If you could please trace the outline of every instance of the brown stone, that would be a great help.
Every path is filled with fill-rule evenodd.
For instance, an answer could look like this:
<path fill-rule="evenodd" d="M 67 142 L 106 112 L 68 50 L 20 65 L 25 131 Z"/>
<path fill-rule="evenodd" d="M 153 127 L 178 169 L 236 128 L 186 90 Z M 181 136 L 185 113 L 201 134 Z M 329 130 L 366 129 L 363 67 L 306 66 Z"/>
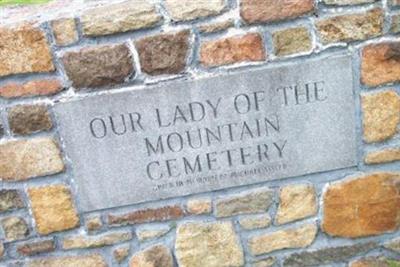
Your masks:
<path fill-rule="evenodd" d="M 377 44 L 372 44 L 365 47 L 362 51 L 361 78 L 362 83 L 368 86 L 376 86 L 384 84 L 389 83 L 400 81 L 400 42 L 385 42 Z"/>
<path fill-rule="evenodd" d="M 46 106 L 42 105 L 19 105 L 13 107 L 9 109 L 8 114 L 8 119 L 11 131 L 15 134 L 22 135 L 28 135 L 37 132 L 50 130 L 53 126 L 51 118 Z"/>
<path fill-rule="evenodd" d="M 264 61 L 266 58 L 266 54 L 263 43 L 262 37 L 256 33 L 250 33 L 245 35 L 232 37 L 211 41 L 202 42 L 200 49 L 200 61 L 204 66 L 211 67 L 249 61 Z"/>
<path fill-rule="evenodd" d="M 273 33 L 273 39 L 275 54 L 279 56 L 284 56 L 297 53 L 306 52 L 310 51 L 312 48 L 311 36 L 307 28 L 303 27 L 295 27 L 297 28 L 292 28 L 279 31 Z"/>
<path fill-rule="evenodd" d="M 64 171 L 64 165 L 59 148 L 52 138 L 37 138 L 33 139 L 12 141 L 0 144 L 0 180 L 7 181 L 17 181 L 24 180 L 35 177 L 49 175 L 58 173 Z"/>
<path fill-rule="evenodd" d="M 396 267 L 400 266 L 400 261 L 383 257 L 369 257 L 360 259 L 354 261 L 349 264 L 349 267 Z"/>
<path fill-rule="evenodd" d="M 331 18 L 321 20 L 316 23 L 317 30 L 321 41 L 325 44 L 337 42 L 347 42 L 358 41 L 376 37 L 382 34 L 384 21 L 384 15 L 382 9 L 377 8 L 372 10 L 358 14 L 336 16 Z"/>
<path fill-rule="evenodd" d="M 121 242 L 130 240 L 132 239 L 132 235 L 130 231 L 126 231 L 122 232 L 117 232 L 102 234 L 103 235 L 91 236 L 79 235 L 69 236 L 65 237 L 62 242 L 62 248 L 65 250 L 75 249 L 90 248 L 94 248 L 113 245 Z"/>
<path fill-rule="evenodd" d="M 117 263 L 121 263 L 129 256 L 130 246 L 131 245 L 126 245 L 118 247 L 113 250 L 113 256 L 115 260 Z"/>
<path fill-rule="evenodd" d="M 355 5 L 359 4 L 372 3 L 378 0 L 323 0 L 325 4 L 330 5 L 336 5 L 340 6 L 347 5 Z"/>
<path fill-rule="evenodd" d="M 314 11 L 314 0 L 282 0 L 278 1 L 274 0 L 240 0 L 240 14 L 244 21 L 251 24 L 256 23 L 279 21 L 298 17 Z"/>
<path fill-rule="evenodd" d="M 174 267 L 173 260 L 170 250 L 166 247 L 162 245 L 156 245 L 145 250 L 138 253 L 131 258 L 129 267 Z"/>
<path fill-rule="evenodd" d="M 134 72 L 130 50 L 126 45 L 121 44 L 119 45 L 107 45 L 84 48 L 76 52 L 67 52 L 62 59 L 67 74 L 72 83 L 75 88 L 85 88 L 109 86 L 122 83 Z"/>
<path fill-rule="evenodd" d="M 199 26 L 199 32 L 202 33 L 206 34 L 207 33 L 212 33 L 222 31 L 230 27 L 233 27 L 234 25 L 234 21 L 231 19 L 228 20 L 219 22 L 217 22 L 211 23 Z"/>
<path fill-rule="evenodd" d="M 172 34 L 162 34 L 144 38 L 136 42 L 135 43 L 137 50 L 138 50 L 142 71 L 150 75 L 171 74 L 176 74 L 182 72 L 186 65 L 186 60 L 189 50 L 189 41 L 190 31 L 183 31 Z"/>
<path fill-rule="evenodd" d="M 164 206 L 164 207 L 148 209 L 139 210 L 120 215 L 108 215 L 108 224 L 113 225 L 127 225 L 144 223 L 149 222 L 164 221 L 173 220 L 181 218 L 185 215 L 184 210 L 179 206 Z"/>
<path fill-rule="evenodd" d="M 368 143 L 377 142 L 381 142 L 391 138 L 397 133 L 397 128 L 400 122 L 400 96 L 395 91 L 389 90 L 376 93 L 364 94 L 362 95 L 361 100 L 363 115 L 363 120 L 364 140 Z"/>
<path fill-rule="evenodd" d="M 18 190 L 8 189 L 2 189 L 4 190 L 0 190 L 0 212 L 10 211 L 11 210 L 23 208 L 25 207 L 25 205 L 23 201 L 20 193 Z"/>
<path fill-rule="evenodd" d="M 6 241 L 13 241 L 22 239 L 26 238 L 29 234 L 30 233 L 28 224 L 26 222 L 23 218 L 19 217 L 6 217 L 1 220 L 1 224 L 4 232 Z"/>
<path fill-rule="evenodd" d="M 52 55 L 44 33 L 38 28 L 28 25 L 24 25 L 14 28 L 0 27 L 0 72 L 0 76 L 5 76 L 13 74 L 17 74 L 41 72 L 50 72 L 56 70 L 52 62 Z"/>
<path fill-rule="evenodd" d="M 102 228 L 103 224 L 100 216 L 95 216 L 97 217 L 92 217 L 88 219 L 87 218 L 86 224 L 86 228 L 88 231 L 89 232 L 94 232 L 100 230 Z"/>
<path fill-rule="evenodd" d="M 387 149 L 370 152 L 365 156 L 364 162 L 367 164 L 375 164 L 388 163 L 396 161 L 400 161 L 400 148 L 389 148 Z"/>
<path fill-rule="evenodd" d="M 0 88 L 0 97 L 9 98 L 26 97 L 37 96 L 52 95 L 57 93 L 61 91 L 63 87 L 60 81 L 55 79 L 50 79 L 48 80 L 34 80 L 23 84 L 13 83 L 9 83 L 1 87 Z"/>
<path fill-rule="evenodd" d="M 78 41 L 78 33 L 76 27 L 76 23 L 74 18 L 63 18 L 51 22 L 51 24 L 53 31 L 54 37 L 57 45 L 60 46 L 65 46 L 70 45 Z"/>
<path fill-rule="evenodd" d="M 89 255 L 70 256 L 52 257 L 32 260 L 27 263 L 27 267 L 79 267 L 109 267 L 102 256 L 98 254 L 91 254 Z"/>
<path fill-rule="evenodd" d="M 381 234 L 398 229 L 400 225 L 400 193 L 399 189 L 400 179 L 400 174 L 396 173 L 374 173 L 358 177 L 353 177 L 333 184 L 329 186 L 324 195 L 324 214 L 322 226 L 323 230 L 329 235 L 350 238 L 362 237 Z"/>
<path fill-rule="evenodd" d="M 196 215 L 207 214 L 211 213 L 212 211 L 212 202 L 210 198 L 202 198 L 197 199 L 192 199 L 188 200 L 187 205 L 186 203 L 186 208 L 188 212 L 188 213 Z"/>
<path fill-rule="evenodd" d="M 67 186 L 59 184 L 61 185 L 53 185 L 34 188 L 29 188 L 28 193 L 31 203 L 33 214 L 36 224 L 37 231 L 39 234 L 46 235 L 55 232 L 63 231 L 75 228 L 75 227 L 79 226 L 79 218 L 73 204 L 70 190 Z"/>
<path fill-rule="evenodd" d="M 55 250 L 55 243 L 53 238 L 49 239 L 36 241 L 31 241 L 24 244 L 20 245 L 17 246 L 17 252 L 21 255 L 26 257 L 31 256 L 38 255 L 38 254 L 51 252 Z"/>
<path fill-rule="evenodd" d="M 165 0 L 165 6 L 167 10 L 171 16 L 173 20 L 178 21 L 186 21 L 209 16 L 216 15 L 222 12 L 225 6 L 225 1 L 223 0 L 201 1 L 185 0 Z"/>

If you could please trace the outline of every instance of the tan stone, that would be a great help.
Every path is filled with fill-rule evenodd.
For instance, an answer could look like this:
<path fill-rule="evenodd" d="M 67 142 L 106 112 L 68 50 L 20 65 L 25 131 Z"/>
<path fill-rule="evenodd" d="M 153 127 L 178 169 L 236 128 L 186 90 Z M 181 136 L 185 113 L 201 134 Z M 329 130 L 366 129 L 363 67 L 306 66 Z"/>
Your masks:
<path fill-rule="evenodd" d="M 34 188 L 29 188 L 28 192 L 35 221 L 37 230 L 38 233 L 44 235 L 55 232 L 68 230 L 79 226 L 79 218 L 73 204 L 70 191 L 68 187 L 60 184 L 61 185 L 53 185 Z"/>
<path fill-rule="evenodd" d="M 265 228 L 271 225 L 271 218 L 269 214 L 263 214 L 259 215 L 252 215 L 244 217 L 242 217 L 239 219 L 239 223 L 242 228 L 246 230 L 251 230 L 256 229 Z"/>
<path fill-rule="evenodd" d="M 215 15 L 221 13 L 225 6 L 225 1 L 223 0 L 194 1 L 194 0 L 165 0 L 165 6 L 167 10 L 171 16 L 173 20 L 177 21 L 192 20 L 198 18 L 210 16 Z"/>
<path fill-rule="evenodd" d="M 381 234 L 398 229 L 400 225 L 400 192 L 398 188 L 400 181 L 400 173 L 373 173 L 361 176 L 349 178 L 331 185 L 327 189 L 324 195 L 324 207 L 322 228 L 328 235 L 350 238 L 362 237 Z"/>
<path fill-rule="evenodd" d="M 312 48 L 311 36 L 307 28 L 303 27 L 295 27 L 297 28 L 292 28 L 279 31 L 273 33 L 273 40 L 275 52 L 276 55 L 281 56 L 310 51 Z"/>
<path fill-rule="evenodd" d="M 166 234 L 170 231 L 170 227 L 162 227 L 158 229 L 149 229 L 143 228 L 145 229 L 139 229 L 136 231 L 136 235 L 137 235 L 139 241 L 142 242 L 149 240 L 158 238 L 165 235 Z"/>
<path fill-rule="evenodd" d="M 253 237 L 249 239 L 248 244 L 250 251 L 252 255 L 259 255 L 279 250 L 291 248 L 303 248 L 307 247 L 312 244 L 316 236 L 318 231 L 318 227 L 314 224 L 306 224 L 299 227 L 282 230 L 258 236 Z"/>
<path fill-rule="evenodd" d="M 389 148 L 387 149 L 370 152 L 365 156 L 364 162 L 367 164 L 373 164 L 388 163 L 396 161 L 400 161 L 400 148 Z"/>
<path fill-rule="evenodd" d="M 0 145 L 0 180 L 7 181 L 17 181 L 24 180 L 35 177 L 49 175 L 61 172 L 64 170 L 64 165 L 59 148 L 52 138 L 36 138 L 34 139 L 12 141 L 4 143 Z"/>
<path fill-rule="evenodd" d="M 28 224 L 27 223 L 23 218 L 15 216 L 11 216 L 13 217 L 7 217 L 2 219 L 1 221 L 1 225 L 5 236 L 5 240 L 8 241 L 13 241 L 22 239 L 26 238 L 29 234 L 30 233 Z"/>
<path fill-rule="evenodd" d="M 230 37 L 224 39 L 202 42 L 200 49 L 200 62 L 207 67 L 211 67 L 249 61 L 262 61 L 266 59 L 266 54 L 261 36 L 256 33 L 250 33 L 245 35 Z"/>
<path fill-rule="evenodd" d="M 390 27 L 391 32 L 395 33 L 399 33 L 400 31 L 400 15 L 398 14 L 396 14 L 391 17 L 391 29 Z"/>
<path fill-rule="evenodd" d="M 234 21 L 231 19 L 228 20 L 219 22 L 217 22 L 211 23 L 199 26 L 199 32 L 204 33 L 212 33 L 224 30 L 230 27 L 233 27 L 234 25 Z"/>
<path fill-rule="evenodd" d="M 98 230 L 102 228 L 103 224 L 101 219 L 100 216 L 95 216 L 97 217 L 92 217 L 88 219 L 87 218 L 86 224 L 86 228 L 89 232 L 93 232 Z"/>
<path fill-rule="evenodd" d="M 14 28 L 0 27 L 0 72 L 0 76 L 5 76 L 13 74 L 17 74 L 41 72 L 50 72 L 55 70 L 52 60 L 51 52 L 44 33 L 38 28 L 28 25 L 24 25 Z"/>
<path fill-rule="evenodd" d="M 359 259 L 350 263 L 348 267 L 399 267 L 400 265 L 400 261 L 394 259 L 390 259 L 385 257 L 368 257 L 360 259 Z"/>
<path fill-rule="evenodd" d="M 72 256 L 52 257 L 40 259 L 32 260 L 27 263 L 27 267 L 79 267 L 108 267 L 108 266 L 103 257 L 97 254 L 90 254 L 92 255 L 76 256 Z"/>
<path fill-rule="evenodd" d="M 76 23 L 74 18 L 64 18 L 53 21 L 52 21 L 51 25 L 53 30 L 54 37 L 57 45 L 60 46 L 66 46 L 74 43 L 78 41 L 78 33 L 76 27 Z"/>
<path fill-rule="evenodd" d="M 177 260 L 180 267 L 236 267 L 244 265 L 244 260 L 243 251 L 241 247 L 237 236 L 235 233 L 232 223 L 228 222 L 217 222 L 213 223 L 188 223 L 178 226 L 175 247 Z"/>
<path fill-rule="evenodd" d="M 136 1 L 127 1 L 120 3 L 104 6 L 89 10 L 82 15 L 81 19 L 83 34 L 86 36 L 94 36 L 107 35 L 121 32 L 125 32 L 145 28 L 151 27 L 157 24 L 162 18 L 157 12 L 154 5 L 149 3 L 147 0 L 138 0 Z"/>
<path fill-rule="evenodd" d="M 60 81 L 55 79 L 50 80 L 35 80 L 22 84 L 14 83 L 10 83 L 6 84 L 0 88 L 0 97 L 9 98 L 25 97 L 38 96 L 50 95 L 55 94 L 61 91 L 63 87 Z"/>
<path fill-rule="evenodd" d="M 186 207 L 187 211 L 191 214 L 198 215 L 204 214 L 208 214 L 212 212 L 212 202 L 210 198 L 205 198 L 201 199 L 192 199 L 188 200 Z"/>
<path fill-rule="evenodd" d="M 253 267 L 271 267 L 276 263 L 276 259 L 273 257 L 269 257 L 267 258 L 255 261 L 252 266 Z"/>
<path fill-rule="evenodd" d="M 280 192 L 280 202 L 275 220 L 275 222 L 279 225 L 295 221 L 301 219 L 316 215 L 318 210 L 317 199 L 315 189 L 312 185 L 308 184 L 300 184 L 296 185 L 289 185 L 282 188 Z"/>
<path fill-rule="evenodd" d="M 132 236 L 131 232 L 125 232 L 118 232 L 108 233 L 96 236 L 90 236 L 80 235 L 68 236 L 63 239 L 62 246 L 63 249 L 66 250 L 82 248 L 93 248 L 107 246 L 111 245 L 125 241 L 131 240 Z"/>
<path fill-rule="evenodd" d="M 162 245 L 157 245 L 140 252 L 132 257 L 130 263 L 129 267 L 173 267 L 173 259 L 170 250 L 166 247 Z"/>
<path fill-rule="evenodd" d="M 323 0 L 325 4 L 330 5 L 340 5 L 338 6 L 347 5 L 354 5 L 359 4 L 372 3 L 378 0 Z"/>
<path fill-rule="evenodd" d="M 113 252 L 113 256 L 116 261 L 116 262 L 121 263 L 129 256 L 130 249 L 130 245 L 124 245 L 126 246 L 117 247 Z"/>
<path fill-rule="evenodd" d="M 361 98 L 362 105 L 363 117 L 364 140 L 368 143 L 384 141 L 392 137 L 397 133 L 397 129 L 400 122 L 400 96 L 395 91 L 390 90 L 386 91 L 376 93 L 363 94 Z"/>

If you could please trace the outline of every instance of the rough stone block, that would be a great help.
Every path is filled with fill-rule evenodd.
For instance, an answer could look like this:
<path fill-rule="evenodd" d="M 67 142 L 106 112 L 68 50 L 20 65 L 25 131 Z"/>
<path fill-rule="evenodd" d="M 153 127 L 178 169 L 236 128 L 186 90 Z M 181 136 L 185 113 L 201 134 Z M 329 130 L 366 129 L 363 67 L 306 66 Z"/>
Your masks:
<path fill-rule="evenodd" d="M 53 126 L 52 120 L 49 112 L 46 106 L 42 105 L 19 105 L 10 108 L 8 112 L 8 119 L 11 131 L 15 134 L 20 135 L 28 135 L 37 132 L 50 130 Z"/>
<path fill-rule="evenodd" d="M 13 241 L 22 239 L 26 238 L 29 234 L 30 232 L 29 227 L 27 223 L 23 218 L 14 216 L 16 217 L 7 217 L 2 219 L 1 222 L 2 227 L 4 232 L 6 241 Z"/>
<path fill-rule="evenodd" d="M 23 244 L 18 245 L 17 248 L 17 252 L 22 256 L 28 257 L 40 254 L 45 253 L 53 252 L 56 248 L 55 242 L 53 238 L 49 239 L 47 239 L 34 241 L 30 241 Z"/>
<path fill-rule="evenodd" d="M 82 235 L 68 236 L 63 239 L 62 244 L 62 248 L 65 250 L 75 249 L 94 248 L 113 245 L 121 242 L 131 240 L 132 236 L 131 232 L 124 231 L 126 232 L 118 232 L 108 233 L 100 235 L 94 236 L 86 236 Z"/>
<path fill-rule="evenodd" d="M 27 263 L 27 267 L 65 267 L 108 267 L 108 265 L 105 260 L 101 255 L 97 254 L 89 254 L 91 255 L 68 256 L 51 257 L 40 259 L 31 260 Z"/>
<path fill-rule="evenodd" d="M 389 148 L 387 149 L 386 149 L 370 152 L 365 156 L 364 162 L 367 164 L 373 164 L 390 163 L 396 161 L 400 161 L 400 148 Z"/>
<path fill-rule="evenodd" d="M 166 247 L 162 245 L 155 245 L 143 251 L 141 251 L 132 257 L 130 261 L 130 267 L 142 267 L 146 266 L 153 267 L 173 267 L 174 265 L 172 256 L 170 250 Z"/>
<path fill-rule="evenodd" d="M 295 27 L 297 28 L 292 28 L 274 32 L 273 35 L 273 39 L 275 54 L 279 56 L 284 56 L 293 54 L 298 53 L 311 51 L 312 47 L 312 43 L 310 34 L 307 28 L 303 27 Z"/>
<path fill-rule="evenodd" d="M 10 211 L 11 210 L 23 208 L 25 207 L 25 205 L 22 199 L 21 194 L 18 190 L 10 189 L 4 189 L 0 190 L 0 212 Z"/>
<path fill-rule="evenodd" d="M 216 15 L 222 12 L 225 6 L 225 1 L 223 0 L 194 1 L 192 0 L 166 0 L 165 3 L 166 8 L 173 20 L 178 21 L 184 21 L 189 20 Z"/>
<path fill-rule="evenodd" d="M 76 27 L 76 23 L 74 18 L 63 18 L 51 22 L 51 24 L 53 31 L 54 37 L 57 45 L 60 46 L 65 46 L 70 45 L 78 41 L 79 38 L 78 33 Z"/>
<path fill-rule="evenodd" d="M 35 80 L 25 83 L 19 84 L 21 83 L 9 83 L 4 85 L 0 87 L 0 97 L 9 98 L 27 97 L 52 95 L 57 93 L 61 91 L 63 87 L 60 81 L 55 79 L 48 79 L 46 80 Z"/>

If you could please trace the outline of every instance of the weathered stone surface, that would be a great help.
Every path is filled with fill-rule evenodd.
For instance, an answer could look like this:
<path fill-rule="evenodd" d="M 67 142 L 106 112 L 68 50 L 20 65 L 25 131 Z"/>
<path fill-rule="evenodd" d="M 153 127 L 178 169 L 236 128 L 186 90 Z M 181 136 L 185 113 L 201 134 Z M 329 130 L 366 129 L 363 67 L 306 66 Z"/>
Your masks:
<path fill-rule="evenodd" d="M 397 132 L 397 128 L 400 122 L 400 96 L 395 91 L 390 90 L 376 93 L 364 94 L 361 96 L 361 100 L 363 115 L 363 120 L 364 140 L 368 143 L 384 141 L 394 136 Z"/>
<path fill-rule="evenodd" d="M 20 193 L 18 190 L 8 189 L 2 189 L 4 190 L 0 190 L 0 212 L 3 212 L 16 209 L 24 208 L 25 206 Z"/>
<path fill-rule="evenodd" d="M 130 245 L 125 245 L 123 246 L 117 247 L 117 248 L 113 250 L 113 256 L 116 262 L 118 263 L 122 263 L 129 255 L 130 249 Z"/>
<path fill-rule="evenodd" d="M 126 45 L 122 44 L 117 45 L 108 45 L 89 47 L 76 52 L 68 52 L 63 56 L 62 60 L 64 64 L 66 72 L 74 87 L 77 88 L 98 87 L 109 86 L 121 83 L 132 74 L 134 73 L 131 56 L 129 49 Z"/>
<path fill-rule="evenodd" d="M 210 198 L 200 198 L 198 199 L 189 199 L 186 205 L 186 209 L 190 214 L 199 215 L 204 214 L 208 214 L 212 212 L 212 202 Z"/>
<path fill-rule="evenodd" d="M 76 23 L 74 18 L 63 18 L 51 22 L 51 24 L 53 31 L 54 37 L 57 45 L 60 46 L 66 46 L 74 43 L 78 41 L 79 38 L 78 33 L 76 27 Z"/>
<path fill-rule="evenodd" d="M 41 259 L 33 260 L 27 263 L 27 267 L 78 267 L 76 266 L 83 267 L 108 267 L 108 266 L 104 259 L 101 255 L 97 254 L 89 254 L 91 255 L 70 256 L 54 257 Z"/>
<path fill-rule="evenodd" d="M 322 226 L 323 230 L 330 235 L 351 238 L 382 234 L 386 232 L 396 230 L 400 225 L 400 194 L 398 187 L 400 180 L 400 174 L 396 173 L 374 173 L 358 177 L 353 177 L 333 184 L 329 186 L 324 195 L 324 214 Z"/>
<path fill-rule="evenodd" d="M 175 254 L 180 267 L 201 267 L 205 266 L 210 267 L 228 267 L 244 266 L 244 260 L 243 251 L 240 245 L 238 238 L 235 233 L 232 223 L 228 222 L 216 222 L 214 223 L 188 223 L 178 226 L 175 247 L 176 252 Z"/>
<path fill-rule="evenodd" d="M 68 187 L 60 184 L 61 185 L 53 185 L 34 188 L 29 188 L 28 193 L 31 203 L 33 214 L 36 224 L 37 232 L 40 234 L 45 235 L 50 233 L 72 229 L 79 226 L 79 218 L 73 204 L 70 191 Z"/>
<path fill-rule="evenodd" d="M 349 264 L 349 267 L 396 267 L 400 266 L 400 261 L 383 257 L 369 257 L 360 259 L 354 261 Z"/>
<path fill-rule="evenodd" d="M 398 14 L 396 14 L 391 17 L 391 29 L 390 27 L 391 32 L 395 33 L 399 33 L 400 31 L 400 15 Z"/>
<path fill-rule="evenodd" d="M 252 266 L 253 267 L 271 267 L 276 263 L 276 259 L 273 257 L 269 257 L 267 258 L 255 261 Z"/>
<path fill-rule="evenodd" d="M 269 214 L 263 214 L 259 215 L 252 215 L 244 217 L 242 217 L 239 219 L 239 223 L 242 228 L 246 230 L 250 230 L 268 227 L 269 226 L 271 225 L 271 218 Z"/>
<path fill-rule="evenodd" d="M 21 255 L 26 257 L 31 256 L 38 255 L 38 254 L 51 252 L 55 250 L 55 243 L 53 238 L 49 239 L 34 241 L 30 241 L 26 243 L 17 246 L 17 252 Z"/>
<path fill-rule="evenodd" d="M 173 267 L 173 259 L 170 250 L 166 247 L 162 245 L 156 245 L 154 246 L 149 248 L 145 250 L 140 252 L 132 257 L 130 261 L 130 267 L 146 267 L 144 266 L 153 267 Z"/>
<path fill-rule="evenodd" d="M 52 120 L 48 111 L 47 107 L 43 105 L 19 105 L 10 108 L 8 112 L 8 119 L 11 131 L 15 134 L 22 135 L 28 135 L 37 132 L 50 130 L 53 126 Z"/>
<path fill-rule="evenodd" d="M 82 248 L 93 248 L 107 246 L 130 240 L 132 239 L 132 234 L 129 232 L 123 231 L 125 232 L 118 232 L 108 233 L 96 236 L 86 236 L 82 235 L 68 236 L 63 239 L 62 246 L 63 249 L 66 250 Z"/>
<path fill-rule="evenodd" d="M 243 192 L 239 194 L 232 195 L 225 197 L 217 199 L 216 204 L 216 217 L 225 217 L 237 215 L 242 214 L 257 213 L 261 213 L 266 212 L 269 207 L 273 201 L 273 190 L 266 188 L 261 188 L 259 189 L 251 190 Z"/>
<path fill-rule="evenodd" d="M 0 76 L 5 76 L 13 74 L 31 73 L 40 72 L 50 72 L 55 70 L 52 60 L 51 52 L 44 33 L 39 28 L 35 28 L 32 26 L 24 25 L 16 28 L 12 28 L 0 27 L 0 72 Z"/>
<path fill-rule="evenodd" d="M 338 6 L 347 5 L 352 5 L 368 3 L 372 3 L 378 0 L 324 0 L 323 2 L 328 5 L 340 5 Z"/>
<path fill-rule="evenodd" d="M 165 235 L 166 234 L 171 230 L 170 227 L 164 226 L 166 227 L 157 228 L 153 228 L 147 229 L 149 228 L 144 228 L 136 230 L 136 234 L 138 238 L 139 241 L 142 242 L 152 239 L 155 239 Z"/>
<path fill-rule="evenodd" d="M 317 214 L 318 207 L 317 203 L 317 199 L 315 189 L 312 185 L 308 184 L 300 184 L 296 185 L 289 185 L 282 188 L 280 192 L 280 202 L 276 216 L 275 221 L 278 225 L 284 224 L 290 222 L 309 217 Z"/>
<path fill-rule="evenodd" d="M 364 162 L 367 164 L 373 164 L 388 163 L 396 161 L 400 161 L 400 148 L 387 148 L 389 149 L 385 149 L 377 151 L 369 152 L 365 157 Z"/>
<path fill-rule="evenodd" d="M 25 97 L 38 96 L 50 95 L 55 94 L 61 91 L 63 87 L 60 81 L 55 79 L 50 79 L 46 80 L 35 80 L 25 83 L 21 84 L 15 83 L 10 83 L 6 84 L 0 88 L 0 97 L 9 98 Z"/>
<path fill-rule="evenodd" d="M 113 225 L 122 225 L 137 224 L 149 222 L 174 220 L 177 219 L 182 218 L 185 214 L 184 210 L 179 206 L 166 206 L 164 207 L 156 208 L 139 210 L 120 215 L 108 215 L 108 224 Z"/>
<path fill-rule="evenodd" d="M 384 244 L 384 247 L 393 251 L 396 252 L 400 253 L 400 238 L 396 238 L 394 239 L 389 241 Z"/>
<path fill-rule="evenodd" d="M 250 23 L 257 23 L 279 21 L 297 17 L 304 15 L 313 11 L 314 9 L 314 0 L 282 0 L 278 1 L 274 0 L 240 0 L 240 12 L 241 16 L 245 22 Z"/>
<path fill-rule="evenodd" d="M 189 41 L 190 31 L 183 31 L 172 34 L 164 34 L 143 38 L 135 43 L 138 51 L 142 70 L 144 72 L 151 75 L 170 74 L 176 74 L 182 72 L 186 65 L 186 60 L 189 50 Z"/>
<path fill-rule="evenodd" d="M 166 8 L 173 20 L 178 21 L 192 20 L 198 18 L 210 16 L 215 15 L 221 13 L 225 6 L 225 1 L 223 0 L 199 1 L 187 0 L 166 0 L 165 3 Z"/>
<path fill-rule="evenodd" d="M 146 0 L 139 0 L 135 1 L 127 1 L 120 3 L 104 6 L 89 10 L 80 17 L 83 33 L 86 36 L 94 36 L 107 35 L 121 32 L 125 32 L 145 28 L 151 27 L 157 24 L 162 18 L 157 12 L 153 4 Z"/>
<path fill-rule="evenodd" d="M 304 248 L 312 244 L 318 232 L 318 228 L 316 224 L 306 224 L 299 227 L 276 231 L 271 233 L 253 237 L 249 239 L 248 244 L 250 251 L 252 255 L 259 255 L 272 252 L 278 250 L 290 248 Z"/>
<path fill-rule="evenodd" d="M 86 229 L 90 232 L 94 232 L 102 228 L 103 224 L 100 216 L 95 216 L 97 217 L 92 217 L 88 219 L 87 218 L 86 225 Z"/>
<path fill-rule="evenodd" d="M 35 177 L 49 175 L 61 172 L 64 170 L 64 165 L 59 148 L 52 138 L 35 138 L 35 139 L 12 141 L 4 143 L 0 145 L 0 179 L 4 181 L 15 181 L 24 180 Z"/>
<path fill-rule="evenodd" d="M 6 241 L 13 241 L 22 239 L 26 238 L 29 234 L 30 233 L 28 224 L 26 222 L 23 218 L 19 217 L 6 217 L 1 220 L 1 224 L 4 232 Z"/>
<path fill-rule="evenodd" d="M 324 266 L 336 262 L 341 262 L 347 259 L 355 256 L 359 254 L 365 253 L 377 247 L 377 244 L 373 242 L 368 242 L 370 243 L 365 243 L 347 246 L 325 248 L 317 250 L 311 251 L 307 251 L 298 253 L 294 253 L 284 260 L 283 266 L 288 267 L 297 267 L 320 266 Z"/>
<path fill-rule="evenodd" d="M 381 35 L 383 30 L 384 17 L 381 9 L 377 8 L 364 13 L 348 15 L 343 15 L 321 20 L 316 23 L 317 30 L 320 40 L 325 44 L 337 42 L 349 42 L 363 40 L 375 37 Z"/>
<path fill-rule="evenodd" d="M 292 28 L 274 32 L 273 35 L 273 39 L 275 54 L 279 56 L 284 56 L 297 53 L 306 52 L 310 51 L 312 48 L 312 43 L 310 34 L 307 28 L 303 27 L 295 27 L 297 28 Z"/>
<path fill-rule="evenodd" d="M 230 37 L 224 39 L 202 42 L 200 49 L 200 62 L 207 67 L 211 67 L 249 61 L 262 61 L 266 59 L 266 54 L 262 39 L 262 37 L 257 33 L 250 33 L 245 35 Z"/>
<path fill-rule="evenodd" d="M 362 51 L 361 78 L 362 83 L 368 86 L 376 86 L 384 84 L 393 82 L 400 81 L 400 42 L 385 42 L 377 44 L 372 44 L 365 47 Z"/>
<path fill-rule="evenodd" d="M 207 33 L 212 33 L 221 31 L 234 26 L 234 20 L 230 19 L 229 20 L 218 22 L 211 23 L 199 26 L 199 32 L 206 34 Z"/>

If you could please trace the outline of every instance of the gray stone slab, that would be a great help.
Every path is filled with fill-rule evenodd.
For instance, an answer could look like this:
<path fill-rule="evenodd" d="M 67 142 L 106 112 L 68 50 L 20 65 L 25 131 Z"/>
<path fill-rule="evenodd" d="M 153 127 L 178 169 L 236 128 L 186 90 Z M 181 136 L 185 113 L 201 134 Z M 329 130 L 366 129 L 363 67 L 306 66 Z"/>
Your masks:
<path fill-rule="evenodd" d="M 277 179 L 348 167 L 356 165 L 356 146 L 355 105 L 350 57 L 337 55 L 274 68 L 266 68 L 217 77 L 190 81 L 177 81 L 128 92 L 89 97 L 74 101 L 57 104 L 54 108 L 59 122 L 59 129 L 67 154 L 71 161 L 78 195 L 83 211 L 89 211 L 156 200 Z"/>

